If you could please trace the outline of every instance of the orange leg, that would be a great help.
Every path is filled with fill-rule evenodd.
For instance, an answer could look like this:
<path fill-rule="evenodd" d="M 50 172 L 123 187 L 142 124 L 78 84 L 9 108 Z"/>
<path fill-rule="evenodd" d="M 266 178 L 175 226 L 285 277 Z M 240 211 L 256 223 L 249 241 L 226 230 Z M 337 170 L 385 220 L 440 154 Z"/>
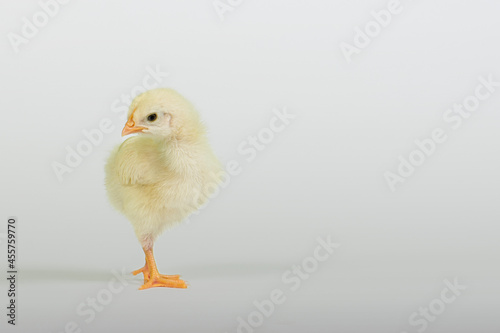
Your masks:
<path fill-rule="evenodd" d="M 139 288 L 141 290 L 156 287 L 186 288 L 188 287 L 185 282 L 179 278 L 179 275 L 163 275 L 158 272 L 152 249 L 147 249 L 143 248 L 146 256 L 146 261 L 145 266 L 131 273 L 135 275 L 142 273 L 144 274 L 144 285 Z"/>

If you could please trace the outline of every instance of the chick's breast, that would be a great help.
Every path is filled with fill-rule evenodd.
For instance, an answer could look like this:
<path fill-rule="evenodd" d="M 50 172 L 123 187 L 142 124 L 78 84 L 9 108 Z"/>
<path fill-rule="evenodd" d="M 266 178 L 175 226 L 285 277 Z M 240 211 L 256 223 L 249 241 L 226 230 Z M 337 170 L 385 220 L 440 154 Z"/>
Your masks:
<path fill-rule="evenodd" d="M 220 166 L 208 145 L 199 145 L 188 147 L 170 144 L 154 138 L 137 136 L 128 139 L 113 151 L 106 166 L 106 187 L 111 203 L 131 221 L 138 238 L 155 237 L 167 226 L 180 222 L 205 203 L 214 187 L 218 183 Z"/>

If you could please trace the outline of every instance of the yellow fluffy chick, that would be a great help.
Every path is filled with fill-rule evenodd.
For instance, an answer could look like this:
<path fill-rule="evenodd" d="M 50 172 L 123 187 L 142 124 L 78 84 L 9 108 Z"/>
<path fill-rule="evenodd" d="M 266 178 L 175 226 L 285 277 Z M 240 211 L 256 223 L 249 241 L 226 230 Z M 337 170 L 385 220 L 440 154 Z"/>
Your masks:
<path fill-rule="evenodd" d="M 132 273 L 135 274 L 144 273 L 144 284 L 140 289 L 155 287 L 165 287 L 186 288 L 186 283 L 176 275 L 165 275 L 159 274 L 153 254 L 153 245 L 157 237 L 164 229 L 182 221 L 204 204 L 219 181 L 220 177 L 221 167 L 207 140 L 205 129 L 196 111 L 188 101 L 172 89 L 161 88 L 148 91 L 136 97 L 133 101 L 128 112 L 128 120 L 122 132 L 122 137 L 135 132 L 139 135 L 127 139 L 112 152 L 106 166 L 106 186 L 109 198 L 114 207 L 121 212 L 129 219 L 142 246 L 146 257 L 146 266 Z"/>

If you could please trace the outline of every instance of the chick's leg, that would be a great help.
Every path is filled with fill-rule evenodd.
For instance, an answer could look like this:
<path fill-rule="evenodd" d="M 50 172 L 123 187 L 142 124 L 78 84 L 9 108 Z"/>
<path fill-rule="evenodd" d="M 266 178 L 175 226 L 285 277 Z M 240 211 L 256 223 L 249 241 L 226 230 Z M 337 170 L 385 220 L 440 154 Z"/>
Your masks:
<path fill-rule="evenodd" d="M 158 272 L 152 249 L 143 248 L 146 256 L 146 263 L 144 267 L 138 270 L 133 272 L 135 275 L 141 272 L 144 274 L 145 281 L 144 285 L 139 288 L 141 290 L 156 287 L 186 288 L 188 287 L 185 282 L 180 279 L 178 275 L 163 275 Z"/>

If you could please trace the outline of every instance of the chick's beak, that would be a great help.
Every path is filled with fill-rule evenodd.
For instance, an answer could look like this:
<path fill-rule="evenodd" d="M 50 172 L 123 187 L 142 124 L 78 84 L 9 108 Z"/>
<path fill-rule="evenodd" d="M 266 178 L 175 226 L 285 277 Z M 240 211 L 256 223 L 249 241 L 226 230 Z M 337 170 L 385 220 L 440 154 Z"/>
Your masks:
<path fill-rule="evenodd" d="M 122 136 L 125 136 L 133 133 L 142 132 L 142 131 L 147 128 L 140 126 L 135 126 L 135 123 L 133 119 L 133 114 L 132 114 L 125 125 L 122 131 Z"/>

